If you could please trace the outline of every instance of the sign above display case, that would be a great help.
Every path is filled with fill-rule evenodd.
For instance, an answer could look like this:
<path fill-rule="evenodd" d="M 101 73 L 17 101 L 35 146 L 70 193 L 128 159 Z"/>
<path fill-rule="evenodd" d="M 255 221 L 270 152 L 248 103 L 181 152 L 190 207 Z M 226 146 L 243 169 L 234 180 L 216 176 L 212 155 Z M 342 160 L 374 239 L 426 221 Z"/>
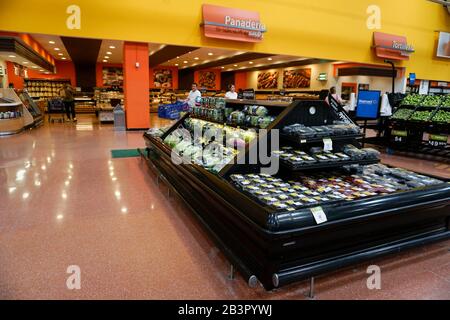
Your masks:
<path fill-rule="evenodd" d="M 382 33 L 380 32 L 374 32 L 374 45 L 376 56 L 380 58 L 394 60 L 409 60 L 410 54 L 415 52 L 414 47 L 411 45 L 407 44 L 407 40 L 406 37 Z"/>
<path fill-rule="evenodd" d="M 260 17 L 258 12 L 229 8 L 213 5 L 204 4 L 202 7 L 203 13 L 203 21 L 201 25 L 204 29 L 204 35 L 207 37 L 247 42 L 258 42 L 262 41 L 263 35 L 266 31 L 265 25 L 260 21 Z"/>

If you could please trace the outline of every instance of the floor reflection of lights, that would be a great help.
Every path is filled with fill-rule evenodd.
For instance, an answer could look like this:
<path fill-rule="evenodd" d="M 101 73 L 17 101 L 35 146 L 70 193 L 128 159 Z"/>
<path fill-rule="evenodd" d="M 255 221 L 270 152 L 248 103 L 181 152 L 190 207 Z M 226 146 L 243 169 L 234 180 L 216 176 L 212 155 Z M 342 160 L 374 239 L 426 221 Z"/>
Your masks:
<path fill-rule="evenodd" d="M 93 131 L 93 125 L 91 124 L 77 124 L 76 126 L 76 130 L 79 131 Z"/>

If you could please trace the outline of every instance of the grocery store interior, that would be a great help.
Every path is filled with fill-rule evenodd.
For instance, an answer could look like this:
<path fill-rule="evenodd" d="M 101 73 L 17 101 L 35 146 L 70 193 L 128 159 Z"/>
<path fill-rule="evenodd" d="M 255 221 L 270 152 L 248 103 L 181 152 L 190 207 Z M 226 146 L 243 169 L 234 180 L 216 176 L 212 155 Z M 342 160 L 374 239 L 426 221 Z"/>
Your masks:
<path fill-rule="evenodd" d="M 403 62 L 414 59 L 417 52 L 405 41 L 401 47 L 385 47 L 386 35 L 373 34 L 373 63 L 277 53 L 257 52 L 244 45 L 240 51 L 220 42 L 207 46 L 107 39 L 0 30 L 0 286 L 0 299 L 434 299 L 450 299 L 450 51 L 433 58 L 444 62 L 438 77 L 426 78 Z M 252 152 L 261 148 L 264 132 L 279 132 L 279 144 L 270 148 L 268 156 L 280 166 L 276 173 L 266 174 L 267 162 L 246 163 Z M 80 290 L 67 290 L 68 266 L 79 266 L 83 278 Z M 382 290 L 368 290 L 369 268 L 375 265 L 382 269 Z M 223 142 L 206 134 L 196 140 L 195 131 L 225 133 Z M 449 41 L 449 30 L 436 33 L 436 46 Z M 173 156 L 189 158 L 188 163 L 176 164 Z M 191 98 L 194 82 L 201 98 Z M 188 143 L 178 131 L 188 132 Z M 66 110 L 71 102 L 75 113 Z"/>

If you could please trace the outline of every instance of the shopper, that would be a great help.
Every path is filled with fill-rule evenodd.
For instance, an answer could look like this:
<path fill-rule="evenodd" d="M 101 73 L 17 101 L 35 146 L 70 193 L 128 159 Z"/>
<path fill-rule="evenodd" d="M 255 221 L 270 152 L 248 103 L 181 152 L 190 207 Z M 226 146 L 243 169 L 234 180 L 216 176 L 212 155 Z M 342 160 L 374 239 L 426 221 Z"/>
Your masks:
<path fill-rule="evenodd" d="M 62 92 L 63 100 L 66 113 L 69 122 L 71 120 L 75 122 L 77 121 L 75 110 L 74 97 L 75 90 L 74 89 L 70 84 L 66 84 L 63 89 Z"/>
<path fill-rule="evenodd" d="M 186 101 L 189 105 L 190 110 L 192 110 L 196 103 L 196 100 L 198 97 L 201 98 L 201 93 L 197 88 L 197 84 L 193 82 L 191 90 Z"/>
<path fill-rule="evenodd" d="M 336 88 L 334 86 L 330 88 L 330 94 L 338 103 L 342 105 L 343 103 L 342 98 L 341 100 L 340 94 L 339 96 L 336 92 Z M 329 100 L 328 95 L 325 100 L 329 105 Z"/>
<path fill-rule="evenodd" d="M 225 97 L 227 99 L 233 99 L 233 100 L 238 98 L 238 94 L 235 90 L 235 86 L 234 84 L 230 84 L 228 87 L 229 92 L 226 92 Z"/>

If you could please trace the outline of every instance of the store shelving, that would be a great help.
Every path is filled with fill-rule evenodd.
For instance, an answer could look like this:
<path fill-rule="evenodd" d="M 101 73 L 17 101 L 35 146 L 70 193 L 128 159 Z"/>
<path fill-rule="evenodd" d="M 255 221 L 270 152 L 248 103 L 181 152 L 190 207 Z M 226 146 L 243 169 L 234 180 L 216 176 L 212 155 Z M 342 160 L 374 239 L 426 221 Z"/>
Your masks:
<path fill-rule="evenodd" d="M 0 88 L 0 135 L 7 135 L 14 134 L 18 133 L 22 131 L 24 127 L 24 122 L 23 107 L 22 103 L 18 97 L 15 93 L 13 89 L 7 88 Z"/>
<path fill-rule="evenodd" d="M 24 87 L 32 98 L 47 99 L 51 98 L 58 97 L 62 88 L 63 88 L 65 84 L 70 84 L 70 79 L 39 79 L 29 78 L 24 80 Z"/>

